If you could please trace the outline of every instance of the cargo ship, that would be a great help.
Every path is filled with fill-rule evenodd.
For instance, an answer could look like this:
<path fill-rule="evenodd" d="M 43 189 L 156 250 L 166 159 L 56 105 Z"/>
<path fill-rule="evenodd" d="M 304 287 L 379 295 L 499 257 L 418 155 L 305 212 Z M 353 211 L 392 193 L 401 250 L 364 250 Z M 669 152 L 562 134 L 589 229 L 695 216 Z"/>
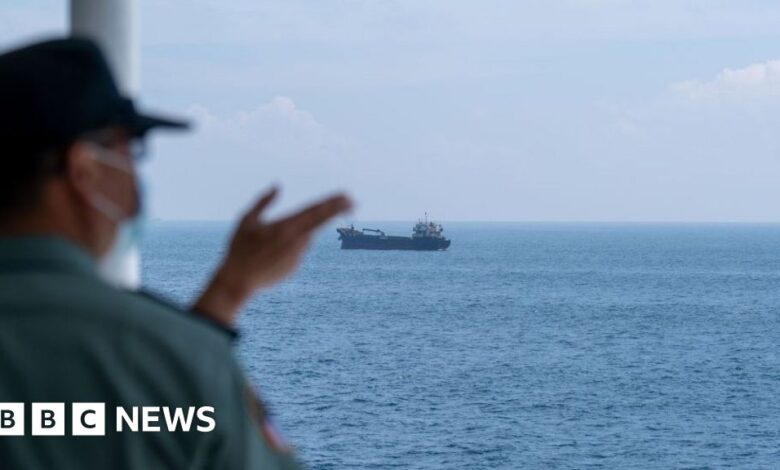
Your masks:
<path fill-rule="evenodd" d="M 452 242 L 442 235 L 443 229 L 441 225 L 431 222 L 427 222 L 427 216 L 425 221 L 419 220 L 414 227 L 412 237 L 386 235 L 382 230 L 366 228 L 358 231 L 352 224 L 348 227 L 337 228 L 342 249 L 389 250 L 404 250 L 431 251 L 446 250 Z"/>

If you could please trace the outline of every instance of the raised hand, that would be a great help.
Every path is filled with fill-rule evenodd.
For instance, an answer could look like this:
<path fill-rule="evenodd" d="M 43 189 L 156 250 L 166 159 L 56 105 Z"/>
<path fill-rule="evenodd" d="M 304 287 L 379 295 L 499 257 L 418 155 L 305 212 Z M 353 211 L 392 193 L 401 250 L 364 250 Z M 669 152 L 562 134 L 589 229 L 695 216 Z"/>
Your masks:
<path fill-rule="evenodd" d="M 274 188 L 258 199 L 255 204 L 241 219 L 231 239 L 228 251 L 219 268 L 194 307 L 198 311 L 223 324 L 231 325 L 241 305 L 257 290 L 271 286 L 293 272 L 306 248 L 314 231 L 333 217 L 349 209 L 352 204 L 345 195 L 339 194 L 329 197 L 285 218 L 271 222 L 262 221 L 263 212 L 277 196 L 278 190 Z"/>

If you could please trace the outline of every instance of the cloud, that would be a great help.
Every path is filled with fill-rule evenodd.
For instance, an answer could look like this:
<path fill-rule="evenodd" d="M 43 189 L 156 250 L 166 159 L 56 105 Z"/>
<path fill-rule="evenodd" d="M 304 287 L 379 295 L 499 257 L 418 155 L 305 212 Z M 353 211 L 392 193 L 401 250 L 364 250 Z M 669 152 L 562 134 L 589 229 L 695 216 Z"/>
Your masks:
<path fill-rule="evenodd" d="M 690 80 L 677 83 L 671 87 L 674 91 L 694 99 L 706 99 L 736 97 L 780 97 L 780 60 L 770 60 L 765 62 L 752 64 L 746 67 L 737 69 L 726 68 L 710 81 L 702 81 Z"/>
<path fill-rule="evenodd" d="M 235 141 L 246 141 L 254 139 L 261 133 L 266 139 L 270 138 L 283 144 L 319 141 L 324 139 L 325 129 L 318 123 L 310 112 L 300 109 L 290 97 L 278 96 L 267 103 L 260 105 L 251 111 L 242 111 L 223 117 L 217 116 L 204 106 L 199 104 L 191 105 L 187 112 L 200 127 L 201 132 L 214 136 Z"/>
<path fill-rule="evenodd" d="M 223 219 L 230 218 L 264 188 L 275 182 L 282 182 L 284 186 L 284 201 L 280 208 L 286 210 L 318 195 L 343 186 L 345 173 L 342 169 L 355 166 L 355 152 L 350 141 L 319 122 L 311 112 L 300 108 L 290 97 L 279 96 L 248 110 L 222 114 L 200 104 L 190 105 L 186 112 L 195 124 L 195 131 L 185 137 L 161 138 L 146 173 L 151 188 L 153 214 L 164 218 L 207 219 Z"/>

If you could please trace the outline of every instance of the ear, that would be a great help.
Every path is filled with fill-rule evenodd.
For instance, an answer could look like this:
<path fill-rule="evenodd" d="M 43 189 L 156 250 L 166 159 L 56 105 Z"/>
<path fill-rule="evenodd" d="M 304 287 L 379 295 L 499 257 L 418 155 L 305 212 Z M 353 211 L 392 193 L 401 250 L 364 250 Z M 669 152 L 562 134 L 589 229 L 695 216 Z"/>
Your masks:
<path fill-rule="evenodd" d="M 93 156 L 94 149 L 90 143 L 83 141 L 76 141 L 68 147 L 64 155 L 65 177 L 73 191 L 85 202 L 95 190 L 100 179 L 100 173 L 101 169 Z"/>

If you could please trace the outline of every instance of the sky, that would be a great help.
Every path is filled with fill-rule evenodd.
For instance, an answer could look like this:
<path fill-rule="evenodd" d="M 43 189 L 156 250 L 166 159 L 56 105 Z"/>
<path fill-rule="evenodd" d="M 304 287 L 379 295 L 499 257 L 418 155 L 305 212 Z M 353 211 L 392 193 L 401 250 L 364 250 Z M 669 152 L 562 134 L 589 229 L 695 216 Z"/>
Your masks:
<path fill-rule="evenodd" d="M 141 103 L 145 108 L 191 117 L 196 129 L 187 135 L 160 134 L 151 138 L 152 157 L 145 168 L 151 216 L 164 219 L 223 220 L 232 218 L 272 183 L 280 184 L 283 195 L 275 213 L 282 213 L 334 190 L 347 190 L 357 202 L 353 220 L 415 220 L 426 212 L 441 221 L 591 221 L 780 222 L 780 27 L 780 2 L 765 0 L 252 0 L 139 0 L 141 49 Z M 32 39 L 66 33 L 66 2 L 49 0 L 4 0 L 0 5 L 0 48 L 5 49 Z"/>

